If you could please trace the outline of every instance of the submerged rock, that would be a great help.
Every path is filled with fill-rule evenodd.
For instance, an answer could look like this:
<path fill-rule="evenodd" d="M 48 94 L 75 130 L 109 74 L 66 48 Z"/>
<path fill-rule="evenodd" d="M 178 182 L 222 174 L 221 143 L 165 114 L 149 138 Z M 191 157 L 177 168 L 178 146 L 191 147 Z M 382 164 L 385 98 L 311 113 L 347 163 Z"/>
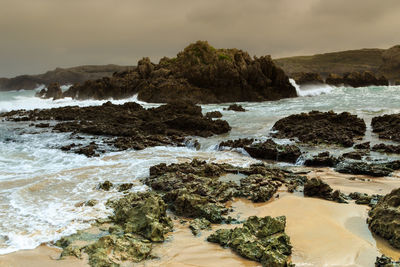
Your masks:
<path fill-rule="evenodd" d="M 354 145 L 354 149 L 365 150 L 369 150 L 370 148 L 370 142 L 366 142 L 362 143 Z"/>
<path fill-rule="evenodd" d="M 386 115 L 375 117 L 372 120 L 371 124 L 373 131 L 379 135 L 379 138 L 388 139 L 395 141 L 400 142 L 400 114 L 389 114 L 391 115 Z"/>
<path fill-rule="evenodd" d="M 377 144 L 372 147 L 373 152 L 374 151 L 386 153 L 400 154 L 400 145 L 388 145 L 381 143 L 382 144 Z"/>
<path fill-rule="evenodd" d="M 385 196 L 379 201 L 375 207 L 370 210 L 369 215 L 368 223 L 370 228 L 372 232 L 385 239 L 388 240 L 391 245 L 396 248 L 400 248 L 400 188 L 394 190 L 390 193 Z"/>
<path fill-rule="evenodd" d="M 243 107 L 243 106 L 237 104 L 233 104 L 231 105 L 226 109 L 228 110 L 240 112 L 244 112 L 246 111 Z"/>
<path fill-rule="evenodd" d="M 364 136 L 366 130 L 366 126 L 364 121 L 355 115 L 345 112 L 338 114 L 331 111 L 327 112 L 311 111 L 312 112 L 291 115 L 276 122 L 272 129 L 278 131 L 273 136 L 277 138 L 298 138 L 299 141 L 304 143 L 342 145 L 342 146 L 349 147 L 354 144 L 354 139 Z"/>
<path fill-rule="evenodd" d="M 293 266 L 290 262 L 289 256 L 291 255 L 292 247 L 290 243 L 290 239 L 285 233 L 286 218 L 284 216 L 273 218 L 269 216 L 261 218 L 253 216 L 248 218 L 246 222 L 244 222 L 243 227 L 237 227 L 233 229 L 222 229 L 218 230 L 206 239 L 210 242 L 217 243 L 224 247 L 226 246 L 230 248 L 240 255 L 254 261 L 261 262 L 263 266 L 274 267 L 278 267 Z"/>
<path fill-rule="evenodd" d="M 107 99 L 112 98 L 117 99 L 126 98 L 138 94 L 138 100 L 156 103 L 167 103 L 177 99 L 188 100 L 198 103 L 211 103 L 234 102 L 276 100 L 289 97 L 296 97 L 296 90 L 290 83 L 284 71 L 275 65 L 270 56 L 257 57 L 251 58 L 248 53 L 237 49 L 216 49 L 204 41 L 199 41 L 188 46 L 174 58 L 162 58 L 158 64 L 152 63 L 149 58 L 144 58 L 138 62 L 136 69 L 116 73 L 111 77 L 88 81 L 82 84 L 76 84 L 64 93 L 64 97 L 70 97 L 80 99 Z"/>
<path fill-rule="evenodd" d="M 223 116 L 221 112 L 217 111 L 213 111 L 211 112 L 207 112 L 205 116 L 205 117 L 210 118 L 221 118 Z"/>

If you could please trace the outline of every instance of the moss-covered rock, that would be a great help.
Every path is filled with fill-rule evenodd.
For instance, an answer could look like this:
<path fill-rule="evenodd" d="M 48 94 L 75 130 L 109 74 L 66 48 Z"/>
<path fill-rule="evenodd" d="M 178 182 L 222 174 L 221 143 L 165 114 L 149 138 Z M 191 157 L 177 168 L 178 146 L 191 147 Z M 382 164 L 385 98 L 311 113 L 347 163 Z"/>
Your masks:
<path fill-rule="evenodd" d="M 193 220 L 190 223 L 189 227 L 193 234 L 194 235 L 196 236 L 199 235 L 201 230 L 211 229 L 211 223 L 207 219 L 201 218 L 202 219 L 197 218 Z"/>
<path fill-rule="evenodd" d="M 114 222 L 119 225 L 121 225 L 125 233 L 133 233 L 138 234 L 154 242 L 161 242 L 165 239 L 164 235 L 168 232 L 172 230 L 173 225 L 171 220 L 166 213 L 167 206 L 166 205 L 160 196 L 154 193 L 147 192 L 145 193 L 131 193 L 120 199 L 119 199 L 108 204 L 113 207 L 115 215 L 114 216 Z"/>
<path fill-rule="evenodd" d="M 243 225 L 243 227 L 239 227 L 232 229 L 224 229 L 218 230 L 206 239 L 210 242 L 217 243 L 223 246 L 229 247 L 243 257 L 256 261 L 261 262 L 263 266 L 279 267 L 290 266 L 289 259 L 292 247 L 290 243 L 290 239 L 285 233 L 286 218 L 284 216 L 273 218 L 269 216 L 262 218 L 255 216 L 251 216 Z"/>
<path fill-rule="evenodd" d="M 391 245 L 396 248 L 400 248 L 400 188 L 394 190 L 389 194 L 383 197 L 373 209 L 369 213 L 370 218 L 368 219 L 368 223 L 371 230 L 376 234 L 388 240 Z"/>

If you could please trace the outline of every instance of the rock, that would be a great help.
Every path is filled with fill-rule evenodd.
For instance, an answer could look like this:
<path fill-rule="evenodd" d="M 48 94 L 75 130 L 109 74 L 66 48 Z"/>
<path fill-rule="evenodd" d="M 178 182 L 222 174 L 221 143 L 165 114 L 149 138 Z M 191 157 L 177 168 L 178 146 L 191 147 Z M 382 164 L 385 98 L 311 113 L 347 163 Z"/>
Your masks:
<path fill-rule="evenodd" d="M 393 169 L 389 168 L 389 166 L 385 164 L 377 164 L 371 163 L 371 164 L 364 162 L 341 162 L 336 166 L 335 171 L 342 173 L 354 174 L 361 175 L 367 175 L 377 177 L 381 177 L 388 176 L 392 171 L 393 173 Z"/>
<path fill-rule="evenodd" d="M 356 116 L 346 112 L 339 114 L 335 113 L 332 111 L 327 112 L 311 111 L 312 112 L 292 115 L 277 121 L 274 125 L 272 129 L 279 132 L 272 135 L 277 138 L 298 138 L 300 142 L 316 144 L 328 144 L 341 145 L 347 147 L 354 145 L 354 139 L 364 136 L 366 130 L 366 126 L 364 121 Z"/>
<path fill-rule="evenodd" d="M 330 155 L 330 154 L 327 150 L 326 152 L 322 152 L 317 155 L 306 159 L 304 163 L 305 166 L 318 167 L 333 167 L 341 161 L 341 158 L 338 158 Z"/>
<path fill-rule="evenodd" d="M 98 146 L 94 143 L 92 141 L 92 143 L 86 146 L 80 148 L 74 153 L 81 154 L 82 154 L 88 157 L 100 156 L 96 153 L 96 151 L 98 148 Z"/>
<path fill-rule="evenodd" d="M 99 202 L 99 201 L 95 199 L 91 199 L 91 200 L 86 201 L 84 205 L 87 206 L 92 207 L 98 204 Z"/>
<path fill-rule="evenodd" d="M 110 181 L 106 181 L 102 183 L 101 182 L 98 186 L 98 189 L 106 191 L 109 191 L 113 186 L 113 185 Z"/>
<path fill-rule="evenodd" d="M 339 86 L 343 85 L 344 82 L 342 77 L 339 75 L 334 73 L 330 73 L 327 77 L 325 81 L 326 84 L 330 85 Z"/>
<path fill-rule="evenodd" d="M 364 156 L 368 153 L 360 151 L 351 151 L 353 152 L 348 152 L 343 154 L 342 156 L 343 158 L 347 158 L 357 160 L 361 160 L 363 156 Z"/>
<path fill-rule="evenodd" d="M 194 236 L 195 236 L 199 235 L 201 230 L 210 230 L 211 228 L 211 223 L 207 220 L 203 218 L 199 219 L 198 217 L 190 222 L 189 228 L 190 228 Z"/>
<path fill-rule="evenodd" d="M 36 96 L 47 99 L 52 98 L 55 100 L 62 98 L 63 98 L 63 93 L 60 87 L 59 83 L 50 83 L 52 84 L 48 85 L 47 90 L 42 89 L 39 93 L 36 94 Z"/>
<path fill-rule="evenodd" d="M 245 146 L 244 148 L 249 155 L 255 158 L 265 159 L 295 163 L 301 154 L 300 150 L 297 146 L 293 145 L 279 145 L 272 140 L 273 139 L 269 139 L 262 143 L 256 143 L 249 146 Z"/>
<path fill-rule="evenodd" d="M 356 204 L 364 205 L 368 205 L 372 207 L 374 207 L 377 203 L 382 197 L 381 195 L 369 195 L 365 193 L 354 192 L 349 194 L 349 197 L 354 200 Z"/>
<path fill-rule="evenodd" d="M 375 267 L 400 267 L 400 261 L 394 261 L 390 258 L 384 255 L 380 256 L 382 257 L 378 257 L 376 258 Z"/>
<path fill-rule="evenodd" d="M 207 112 L 205 116 L 205 117 L 210 118 L 221 118 L 223 116 L 221 112 L 217 111 L 213 111 L 211 112 Z"/>
<path fill-rule="evenodd" d="M 145 238 L 154 242 L 163 242 L 165 239 L 165 234 L 171 231 L 173 227 L 171 219 L 167 216 L 166 212 L 167 206 L 158 194 L 146 192 L 148 193 L 131 193 L 120 199 L 108 203 L 114 210 L 114 221 L 116 224 L 121 226 L 125 233 L 138 234 Z"/>
<path fill-rule="evenodd" d="M 211 103 L 234 102 L 276 100 L 289 97 L 296 97 L 296 90 L 290 83 L 288 78 L 282 70 L 274 64 L 270 56 L 251 58 L 248 53 L 237 49 L 215 49 L 206 42 L 199 41 L 188 46 L 173 59 L 162 58 L 158 64 L 152 64 L 148 58 L 140 60 L 137 68 L 123 72 L 117 72 L 111 77 L 88 81 L 82 84 L 76 84 L 63 94 L 64 97 L 70 97 L 80 99 L 107 99 L 112 98 L 117 99 L 126 98 L 138 93 L 138 99 L 143 101 L 159 103 L 167 103 L 177 99 L 193 101 L 195 103 Z"/>
<path fill-rule="evenodd" d="M 370 148 L 370 142 L 366 142 L 362 143 L 354 145 L 354 149 L 365 150 L 369 150 Z"/>
<path fill-rule="evenodd" d="M 304 186 L 304 196 L 312 197 L 316 197 L 326 199 L 331 199 L 333 189 L 326 183 L 320 179 L 314 178 L 308 180 L 307 181 Z"/>
<path fill-rule="evenodd" d="M 385 239 L 388 240 L 391 245 L 396 248 L 400 248 L 400 188 L 394 190 L 390 193 L 385 196 L 379 201 L 375 207 L 370 210 L 369 215 L 368 223 L 370 228 L 372 232 Z"/>
<path fill-rule="evenodd" d="M 309 72 L 300 72 L 298 73 L 294 73 L 293 72 L 292 77 L 296 82 L 296 84 L 301 85 L 319 84 L 323 84 L 324 82 L 324 81 L 320 75 L 321 74 Z"/>
<path fill-rule="evenodd" d="M 240 138 L 242 139 L 233 140 L 229 140 L 221 142 L 218 147 L 220 148 L 218 149 L 223 149 L 224 147 L 237 148 L 243 148 L 252 144 L 256 140 L 252 138 Z"/>
<path fill-rule="evenodd" d="M 36 124 L 35 127 L 40 128 L 46 128 L 50 126 L 50 124 L 48 123 L 38 123 L 40 124 Z"/>
<path fill-rule="evenodd" d="M 128 261 L 131 262 L 139 262 L 147 259 L 150 255 L 152 248 L 152 243 L 145 239 L 139 237 L 139 238 L 129 234 L 126 234 L 122 236 L 113 235 L 109 235 L 102 237 L 95 243 L 87 247 L 85 251 L 89 256 L 89 263 L 91 266 L 102 267 L 116 267 L 120 266 L 120 262 Z"/>
<path fill-rule="evenodd" d="M 227 122 L 222 120 L 212 120 L 203 116 L 201 111 L 201 107 L 189 102 L 175 102 L 160 106 L 156 108 L 145 109 L 139 104 L 132 102 L 126 103 L 122 105 L 115 105 L 108 101 L 101 106 L 82 107 L 72 106 L 51 109 L 27 111 L 23 110 L 2 114 L 8 120 L 18 121 L 21 116 L 29 117 L 28 120 L 36 121 L 45 120 L 55 120 L 59 122 L 52 129 L 61 132 L 83 133 L 84 134 L 106 136 L 112 138 L 108 143 L 121 150 L 130 149 L 143 149 L 147 147 L 164 145 L 184 146 L 186 136 L 196 136 L 207 137 L 218 134 L 229 132 L 231 128 Z M 81 153 L 89 156 L 96 156 L 97 144 L 91 143 L 90 145 L 77 150 L 77 153 Z"/>
<path fill-rule="evenodd" d="M 372 120 L 371 124 L 373 131 L 379 135 L 379 138 L 388 139 L 395 141 L 400 142 L 400 114 L 389 114 L 391 115 L 386 115 L 375 117 Z"/>
<path fill-rule="evenodd" d="M 118 187 L 118 191 L 121 192 L 127 191 L 131 189 L 133 186 L 133 184 L 131 183 L 122 183 L 124 184 L 120 184 Z"/>
<path fill-rule="evenodd" d="M 244 222 L 243 227 L 237 227 L 233 229 L 222 229 L 218 230 L 207 238 L 207 241 L 220 244 L 222 246 L 226 246 L 230 248 L 240 255 L 246 258 L 254 261 L 261 262 L 263 266 L 279 267 L 292 266 L 289 258 L 292 248 L 289 237 L 285 233 L 286 218 L 284 216 L 273 218 L 269 216 L 261 218 L 254 216 L 248 218 L 246 222 Z"/>
<path fill-rule="evenodd" d="M 373 151 L 381 152 L 385 153 L 400 154 L 400 145 L 387 145 L 382 143 L 380 144 L 374 145 L 372 148 Z"/>
<path fill-rule="evenodd" d="M 228 110 L 240 112 L 244 112 L 246 111 L 243 107 L 243 106 L 235 104 L 230 105 L 227 109 Z"/>

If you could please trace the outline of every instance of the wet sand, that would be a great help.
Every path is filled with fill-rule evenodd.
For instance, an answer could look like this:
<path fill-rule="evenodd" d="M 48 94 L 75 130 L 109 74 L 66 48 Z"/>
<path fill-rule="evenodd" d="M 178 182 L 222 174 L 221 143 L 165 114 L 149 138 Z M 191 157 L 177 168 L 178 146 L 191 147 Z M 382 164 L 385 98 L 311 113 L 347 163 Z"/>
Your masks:
<path fill-rule="evenodd" d="M 374 266 L 375 258 L 383 253 L 396 259 L 400 258 L 400 251 L 390 247 L 386 241 L 374 237 L 369 230 L 366 221 L 369 207 L 364 205 L 348 204 L 342 204 L 314 198 L 305 198 L 299 193 L 291 194 L 282 191 L 278 193 L 280 197 L 266 203 L 255 204 L 247 200 L 238 199 L 231 203 L 234 208 L 233 217 L 238 216 L 243 219 L 253 215 L 262 216 L 277 216 L 284 215 L 288 218 L 286 232 L 290 237 L 293 248 L 292 261 L 298 266 L 346 266 L 350 267 L 357 266 L 363 267 Z M 182 224 L 175 221 L 175 231 L 168 236 L 167 242 L 155 245 L 152 253 L 160 258 L 147 261 L 137 264 L 130 264 L 126 266 L 139 266 L 143 267 L 164 266 L 170 267 L 174 266 L 205 266 L 241 266 L 246 267 L 261 266 L 259 263 L 247 260 L 237 255 L 229 249 L 225 249 L 216 244 L 209 243 L 205 240 L 212 231 L 203 231 L 201 236 L 194 237 L 188 227 L 190 223 Z M 339 189 L 346 193 L 357 191 L 359 192 L 385 194 L 396 188 L 400 187 L 400 182 L 392 178 L 378 178 L 341 174 L 335 172 L 327 168 L 314 169 L 306 176 L 310 177 L 319 177 L 327 182 L 335 189 Z M 0 257 L 0 266 L 13 267 L 25 266 L 36 267 L 61 266 L 69 266 L 73 267 L 88 266 L 87 261 L 70 258 L 65 260 L 57 261 L 60 253 L 58 249 L 42 246 L 34 250 L 22 251 L 6 255 Z M 233 227 L 237 225 L 213 225 L 213 231 L 219 228 Z M 350 180 L 351 177 L 357 177 L 357 180 Z"/>

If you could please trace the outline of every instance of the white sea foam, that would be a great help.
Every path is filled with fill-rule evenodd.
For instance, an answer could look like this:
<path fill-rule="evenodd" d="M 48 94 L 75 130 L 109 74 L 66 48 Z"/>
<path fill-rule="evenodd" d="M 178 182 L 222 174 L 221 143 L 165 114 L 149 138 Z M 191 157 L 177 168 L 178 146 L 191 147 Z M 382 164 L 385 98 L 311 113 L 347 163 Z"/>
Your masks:
<path fill-rule="evenodd" d="M 323 94 L 328 94 L 332 92 L 334 90 L 339 88 L 325 84 L 307 85 L 301 85 L 303 86 L 297 85 L 297 84 L 294 79 L 289 79 L 290 83 L 295 87 L 297 95 L 302 97 L 309 96 L 317 96 Z"/>

